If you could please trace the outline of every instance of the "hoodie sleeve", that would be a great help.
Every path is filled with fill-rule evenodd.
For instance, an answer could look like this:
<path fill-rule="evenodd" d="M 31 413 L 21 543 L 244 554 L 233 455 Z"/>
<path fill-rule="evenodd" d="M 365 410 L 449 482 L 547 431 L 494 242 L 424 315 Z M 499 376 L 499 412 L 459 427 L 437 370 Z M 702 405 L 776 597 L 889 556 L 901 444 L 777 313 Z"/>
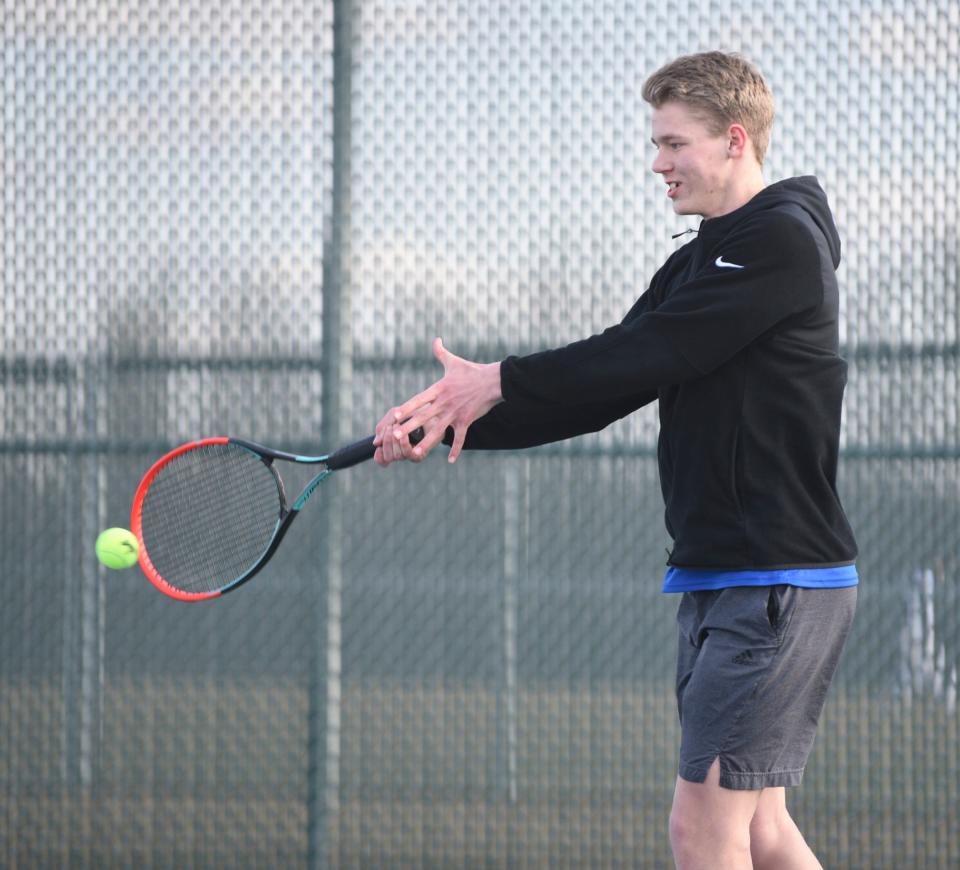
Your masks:
<path fill-rule="evenodd" d="M 528 448 L 571 438 L 576 436 L 598 431 L 658 398 L 656 390 L 641 394 L 627 396 L 613 402 L 591 403 L 580 405 L 545 405 L 533 409 L 504 402 L 496 406 L 486 415 L 473 423 L 468 431 L 464 447 L 469 450 L 507 450 Z M 452 444 L 453 436 L 452 430 L 448 430 L 443 441 L 448 445 Z"/>
<path fill-rule="evenodd" d="M 559 441 L 600 430 L 657 399 L 659 395 L 655 389 L 619 397 L 612 401 L 595 401 L 589 398 L 581 403 L 563 404 L 552 402 L 502 402 L 470 426 L 464 446 L 467 450 L 505 450 L 522 449 Z M 651 293 L 649 289 L 633 304 L 624 321 L 639 315 L 651 306 Z M 448 428 L 443 441 L 449 446 L 453 440 L 453 430 Z"/>
<path fill-rule="evenodd" d="M 518 406 L 545 403 L 564 405 L 615 401 L 708 374 L 779 323 L 822 304 L 823 289 L 818 250 L 810 231 L 795 217 L 770 209 L 746 220 L 710 251 L 710 258 L 691 278 L 669 289 L 663 303 L 635 318 L 568 346 L 521 357 L 508 357 L 501 365 L 502 392 L 507 403 Z"/>

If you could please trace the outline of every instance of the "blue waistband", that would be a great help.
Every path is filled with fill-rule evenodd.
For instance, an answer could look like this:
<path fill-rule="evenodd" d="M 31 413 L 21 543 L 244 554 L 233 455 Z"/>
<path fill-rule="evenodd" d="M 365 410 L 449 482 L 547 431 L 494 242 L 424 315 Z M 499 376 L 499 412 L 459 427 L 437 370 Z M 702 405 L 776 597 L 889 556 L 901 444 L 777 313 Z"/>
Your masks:
<path fill-rule="evenodd" d="M 764 586 L 784 584 L 807 588 L 838 588 L 856 586 L 859 581 L 856 565 L 850 565 L 835 567 L 768 570 L 727 570 L 669 567 L 664 578 L 663 591 L 667 593 L 712 590 L 740 586 Z"/>

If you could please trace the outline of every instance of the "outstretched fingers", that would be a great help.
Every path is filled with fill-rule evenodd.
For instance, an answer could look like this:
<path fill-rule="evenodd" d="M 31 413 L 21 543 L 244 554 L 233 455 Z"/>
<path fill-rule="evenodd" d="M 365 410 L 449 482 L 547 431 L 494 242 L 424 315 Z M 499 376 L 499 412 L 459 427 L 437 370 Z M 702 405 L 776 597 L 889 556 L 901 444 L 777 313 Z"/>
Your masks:
<path fill-rule="evenodd" d="M 417 462 L 422 461 L 436 446 L 442 442 L 446 429 L 442 424 L 434 421 L 424 426 L 424 438 L 415 445 L 411 445 L 408 436 L 402 429 L 397 431 L 397 436 L 400 443 L 410 445 L 408 459 Z"/>
<path fill-rule="evenodd" d="M 454 427 L 454 436 L 451 448 L 448 454 L 448 462 L 453 463 L 457 460 L 464 446 L 466 438 L 467 431 L 469 427 L 465 425 Z"/>
<path fill-rule="evenodd" d="M 424 408 L 428 407 L 435 402 L 438 394 L 440 381 L 437 381 L 425 390 L 409 399 L 395 410 L 395 423 L 406 426 L 415 415 L 422 412 Z M 409 428 L 407 434 L 424 423 L 422 421 Z"/>
<path fill-rule="evenodd" d="M 409 457 L 404 455 L 404 444 L 400 442 L 393 436 L 394 426 L 403 419 L 399 414 L 399 408 L 393 408 L 385 414 L 376 426 L 373 443 L 375 448 L 374 461 L 377 465 L 385 466 Z M 405 445 L 409 447 L 409 441 L 406 441 Z"/>
<path fill-rule="evenodd" d="M 374 443 L 377 448 L 376 461 L 384 465 L 402 458 L 414 461 L 421 461 L 441 442 L 450 427 L 454 430 L 453 444 L 448 459 L 454 463 L 464 448 L 467 432 L 473 422 L 483 416 L 495 405 L 503 400 L 500 384 L 500 363 L 478 364 L 459 357 L 444 348 L 441 338 L 436 338 L 433 347 L 434 355 L 444 368 L 444 376 L 425 390 L 388 412 L 378 425 Z M 410 433 L 423 426 L 425 437 L 419 444 L 412 445 L 409 440 Z"/>

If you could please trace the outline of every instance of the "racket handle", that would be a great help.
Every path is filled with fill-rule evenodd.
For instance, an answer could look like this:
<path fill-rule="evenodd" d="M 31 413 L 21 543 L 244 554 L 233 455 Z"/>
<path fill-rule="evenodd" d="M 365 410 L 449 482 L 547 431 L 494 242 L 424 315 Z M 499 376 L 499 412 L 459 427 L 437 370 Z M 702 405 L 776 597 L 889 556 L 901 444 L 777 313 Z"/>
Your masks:
<path fill-rule="evenodd" d="M 373 444 L 374 436 L 370 436 L 340 448 L 328 457 L 325 464 L 332 470 L 342 470 L 373 458 L 376 449 Z M 419 443 L 425 435 L 423 427 L 419 427 L 410 434 L 409 439 L 412 444 Z"/>

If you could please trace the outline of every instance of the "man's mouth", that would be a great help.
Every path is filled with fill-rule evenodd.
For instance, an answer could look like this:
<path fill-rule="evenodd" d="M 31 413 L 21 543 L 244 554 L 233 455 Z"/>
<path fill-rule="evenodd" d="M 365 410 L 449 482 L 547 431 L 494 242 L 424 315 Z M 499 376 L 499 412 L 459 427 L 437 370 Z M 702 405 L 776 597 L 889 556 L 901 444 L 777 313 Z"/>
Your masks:
<path fill-rule="evenodd" d="M 677 181 L 668 181 L 668 197 L 674 197 L 681 183 Z"/>

